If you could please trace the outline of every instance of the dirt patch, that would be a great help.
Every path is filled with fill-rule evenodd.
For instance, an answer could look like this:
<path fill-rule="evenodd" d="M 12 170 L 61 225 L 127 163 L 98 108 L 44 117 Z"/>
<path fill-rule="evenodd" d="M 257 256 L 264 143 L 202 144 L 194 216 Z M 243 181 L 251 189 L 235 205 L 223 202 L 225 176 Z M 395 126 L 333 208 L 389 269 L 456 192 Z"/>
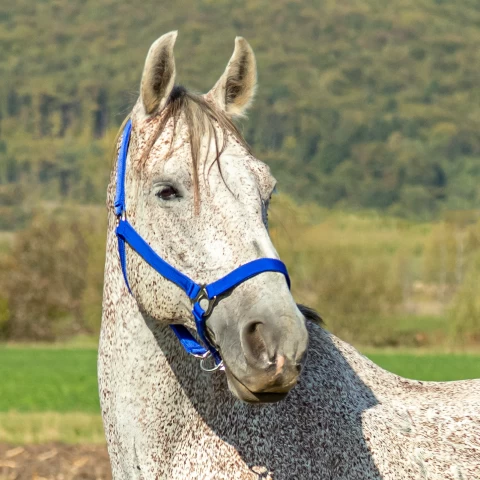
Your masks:
<path fill-rule="evenodd" d="M 106 480 L 111 480 L 111 472 L 106 447 L 102 445 L 77 445 L 51 444 L 16 446 L 5 444 L 0 444 L 0 480 Z"/>

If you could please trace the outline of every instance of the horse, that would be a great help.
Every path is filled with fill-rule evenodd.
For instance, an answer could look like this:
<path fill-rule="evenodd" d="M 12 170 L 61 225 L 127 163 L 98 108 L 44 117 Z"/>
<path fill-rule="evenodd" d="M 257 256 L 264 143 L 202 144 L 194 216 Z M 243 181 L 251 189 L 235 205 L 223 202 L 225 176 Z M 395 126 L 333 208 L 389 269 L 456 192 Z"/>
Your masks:
<path fill-rule="evenodd" d="M 382 369 L 326 330 L 315 311 L 295 303 L 289 289 L 288 276 L 268 235 L 268 205 L 276 183 L 268 167 L 254 156 L 233 121 L 247 112 L 255 92 L 257 73 L 254 53 L 245 39 L 236 37 L 234 52 L 222 76 L 206 95 L 195 94 L 176 84 L 173 48 L 178 33 L 170 32 L 153 43 L 146 58 L 139 97 L 117 137 L 114 166 L 107 192 L 108 225 L 102 324 L 99 344 L 98 375 L 102 416 L 114 479 L 337 479 L 453 479 L 480 479 L 480 384 L 478 380 L 438 383 L 407 380 Z"/>

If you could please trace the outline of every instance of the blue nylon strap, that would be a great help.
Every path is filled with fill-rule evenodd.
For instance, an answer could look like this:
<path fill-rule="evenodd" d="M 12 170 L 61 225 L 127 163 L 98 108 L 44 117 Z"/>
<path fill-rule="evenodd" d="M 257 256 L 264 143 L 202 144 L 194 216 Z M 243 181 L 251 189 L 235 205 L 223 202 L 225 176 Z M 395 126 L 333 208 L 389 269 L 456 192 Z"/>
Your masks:
<path fill-rule="evenodd" d="M 118 156 L 117 169 L 117 174 L 116 191 L 114 207 L 115 207 L 115 214 L 118 216 L 122 215 L 126 210 L 125 201 L 125 186 L 126 162 L 132 124 L 130 118 L 125 125 Z"/>
<path fill-rule="evenodd" d="M 252 261 L 237 268 L 222 278 L 206 286 L 205 289 L 210 299 L 216 296 L 221 295 L 234 288 L 245 281 L 261 273 L 269 271 L 282 273 L 285 277 L 288 285 L 290 289 L 290 281 L 286 267 L 280 260 L 268 258 L 260 258 Z"/>
<path fill-rule="evenodd" d="M 129 285 L 127 273 L 126 268 L 126 255 L 125 242 L 122 238 L 118 237 L 117 236 L 118 242 L 118 249 L 121 265 L 123 276 L 128 290 L 130 294 L 132 293 Z"/>
<path fill-rule="evenodd" d="M 185 291 L 189 298 L 194 299 L 199 295 L 201 287 L 162 259 L 134 229 L 127 220 L 120 220 L 116 230 L 118 241 L 118 245 L 122 270 L 127 287 L 131 293 L 126 270 L 125 242 L 153 268 L 164 277 L 174 283 L 184 291 Z M 187 328 L 181 325 L 171 325 L 172 329 L 187 353 L 194 355 L 201 356 L 207 353 L 207 349 L 200 345 Z M 217 364 L 221 363 L 221 359 L 216 349 L 211 344 L 206 337 L 206 320 L 203 316 L 205 312 L 201 308 L 198 302 L 195 303 L 193 311 L 198 334 L 203 343 L 207 346 Z"/>
<path fill-rule="evenodd" d="M 122 270 L 127 287 L 131 293 L 126 270 L 126 261 L 125 242 L 153 268 L 164 277 L 174 283 L 185 291 L 189 298 L 194 299 L 198 296 L 201 287 L 162 259 L 133 228 L 127 220 L 120 220 L 116 232 L 118 239 L 118 246 Z M 284 275 L 290 287 L 290 283 L 286 267 L 281 261 L 275 259 L 264 258 L 254 260 L 239 267 L 229 274 L 205 287 L 206 294 L 210 300 L 227 292 L 246 280 L 266 271 L 278 272 Z M 208 339 L 206 333 L 206 321 L 205 312 L 197 301 L 193 307 L 193 311 L 197 332 L 201 340 L 211 353 L 217 364 L 221 363 L 221 358 L 218 352 Z M 186 327 L 179 325 L 171 325 L 172 329 L 184 348 L 189 354 L 198 355 L 204 355 L 207 351 L 203 346 L 199 344 Z"/>
<path fill-rule="evenodd" d="M 154 269 L 163 276 L 177 285 L 192 299 L 196 297 L 202 288 L 194 282 L 165 261 L 159 256 L 155 252 L 149 245 L 134 229 L 127 220 L 121 219 L 117 227 L 116 232 L 118 237 L 129 244 L 131 248 L 135 251 Z"/>
<path fill-rule="evenodd" d="M 194 316 L 196 328 L 198 335 L 203 343 L 207 346 L 212 355 L 214 359 L 216 364 L 219 365 L 222 361 L 220 354 L 207 338 L 206 333 L 206 321 L 205 312 L 201 306 L 199 302 L 196 302 L 192 312 Z"/>
<path fill-rule="evenodd" d="M 197 341 L 184 325 L 169 325 L 186 351 L 190 354 L 197 356 L 202 356 L 206 354 L 208 350 L 198 343 Z"/>
<path fill-rule="evenodd" d="M 121 267 L 127 288 L 131 292 L 128 280 L 125 242 L 153 268 L 164 277 L 174 283 L 184 291 L 191 300 L 196 300 L 203 288 L 162 259 L 135 230 L 123 216 L 126 212 L 125 197 L 125 186 L 126 164 L 132 124 L 130 118 L 125 125 L 118 156 L 115 204 L 115 213 L 120 220 L 116 229 Z M 205 293 L 210 301 L 234 288 L 245 281 L 261 273 L 269 271 L 283 273 L 290 289 L 290 281 L 286 267 L 280 260 L 267 258 L 254 260 L 236 269 L 222 278 L 205 287 Z M 201 306 L 199 301 L 195 301 L 192 311 L 198 335 L 208 350 L 198 342 L 184 325 L 171 325 L 172 329 L 186 351 L 190 354 L 203 357 L 209 350 L 218 366 L 222 361 L 219 353 L 207 338 L 205 312 Z"/>

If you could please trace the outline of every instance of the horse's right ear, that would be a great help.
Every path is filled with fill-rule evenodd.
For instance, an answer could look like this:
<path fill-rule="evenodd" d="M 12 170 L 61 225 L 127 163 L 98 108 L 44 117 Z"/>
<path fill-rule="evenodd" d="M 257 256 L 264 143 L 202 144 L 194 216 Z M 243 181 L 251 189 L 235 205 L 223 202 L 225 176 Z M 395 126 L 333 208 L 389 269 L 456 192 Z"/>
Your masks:
<path fill-rule="evenodd" d="M 173 88 L 175 79 L 175 65 L 173 49 L 177 35 L 177 31 L 173 31 L 164 35 L 155 41 L 150 48 L 146 59 L 141 82 L 141 98 L 145 113 L 151 115 L 162 109 L 165 105 Z"/>

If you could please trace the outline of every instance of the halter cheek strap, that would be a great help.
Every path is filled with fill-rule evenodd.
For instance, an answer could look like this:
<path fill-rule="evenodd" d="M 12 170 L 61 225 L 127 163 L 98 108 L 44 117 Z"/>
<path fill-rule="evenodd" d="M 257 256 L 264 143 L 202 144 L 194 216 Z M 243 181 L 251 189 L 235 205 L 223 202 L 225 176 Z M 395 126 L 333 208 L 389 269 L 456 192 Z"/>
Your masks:
<path fill-rule="evenodd" d="M 261 273 L 269 271 L 283 273 L 290 289 L 290 281 L 286 267 L 280 260 L 269 258 L 256 259 L 237 268 L 222 278 L 207 285 L 200 285 L 162 259 L 136 231 L 126 218 L 125 189 L 125 178 L 128 149 L 132 125 L 130 118 L 124 128 L 118 157 L 115 205 L 115 212 L 118 218 L 118 224 L 116 230 L 121 267 L 127 288 L 132 294 L 128 280 L 126 260 L 126 243 L 130 246 L 139 256 L 163 277 L 175 284 L 185 292 L 192 304 L 192 311 L 198 336 L 203 344 L 199 343 L 186 327 L 182 325 L 170 325 L 186 352 L 192 355 L 204 358 L 211 354 L 216 364 L 215 370 L 222 366 L 222 360 L 218 351 L 208 338 L 206 331 L 206 321 L 213 309 L 217 298 L 230 291 L 243 282 Z M 199 303 L 203 300 L 209 301 L 205 311 Z"/>

